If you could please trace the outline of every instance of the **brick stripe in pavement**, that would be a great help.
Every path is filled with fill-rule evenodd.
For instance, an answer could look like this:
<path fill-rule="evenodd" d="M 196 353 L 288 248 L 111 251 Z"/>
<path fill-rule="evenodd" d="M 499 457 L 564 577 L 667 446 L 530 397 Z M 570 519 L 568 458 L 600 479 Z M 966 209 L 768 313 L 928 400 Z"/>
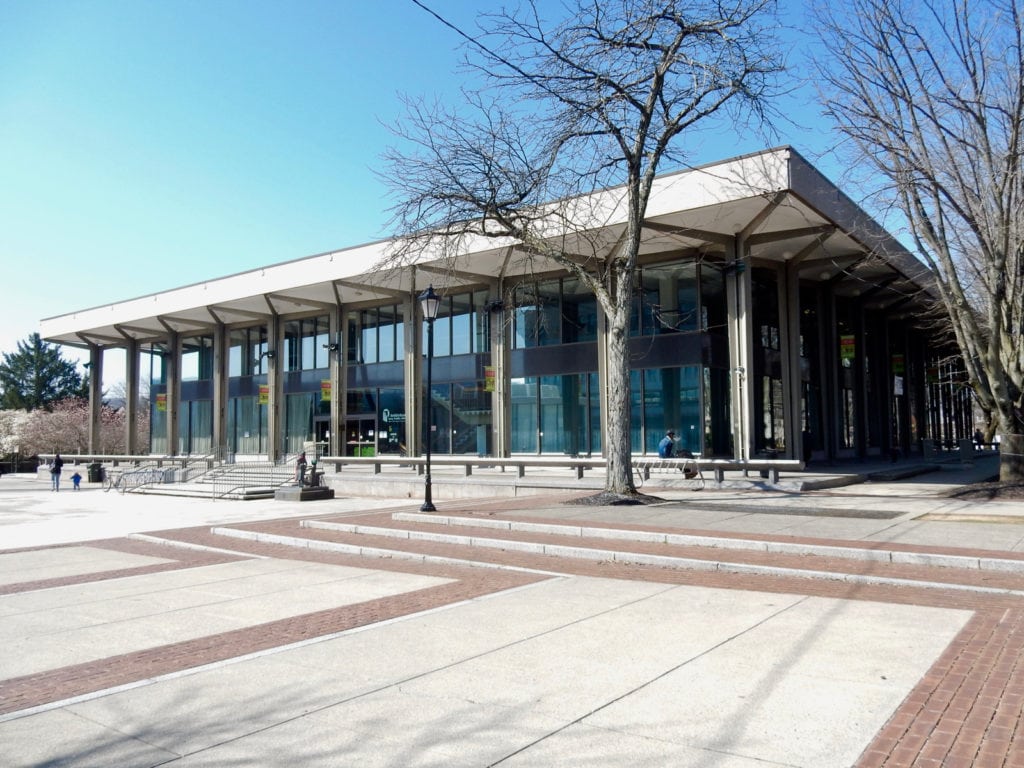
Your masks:
<path fill-rule="evenodd" d="M 12 594 L 133 576 L 158 573 L 190 567 L 220 564 L 239 560 L 245 557 L 206 551 L 193 551 L 150 544 L 130 539 L 108 539 L 88 542 L 89 546 L 131 554 L 163 558 L 172 562 L 72 575 L 61 577 L 6 584 L 0 584 L 0 595 Z M 80 547 L 80 542 L 61 545 L 21 549 L 17 552 Z M 0 556 L 14 550 L 0 550 Z"/>

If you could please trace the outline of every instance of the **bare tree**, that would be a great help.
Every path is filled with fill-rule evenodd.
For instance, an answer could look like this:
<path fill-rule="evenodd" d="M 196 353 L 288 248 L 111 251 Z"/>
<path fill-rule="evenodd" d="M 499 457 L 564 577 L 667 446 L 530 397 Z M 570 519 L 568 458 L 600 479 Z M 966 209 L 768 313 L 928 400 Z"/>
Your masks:
<path fill-rule="evenodd" d="M 1024 53 L 1020 4 L 1015 0 L 853 0 L 821 11 L 819 30 L 826 47 L 818 69 L 827 88 L 824 105 L 863 163 L 884 183 L 880 195 L 905 218 L 917 253 L 933 270 L 940 299 L 981 407 L 993 415 L 1004 438 L 1000 476 L 1003 481 L 1024 479 L 1024 417 L 1022 413 L 1024 302 L 1024 177 L 1022 173 L 1022 130 L 1024 126 Z"/>
<path fill-rule="evenodd" d="M 701 128 L 765 123 L 768 99 L 783 68 L 774 35 L 773 0 L 576 0 L 560 5 L 561 19 L 545 19 L 538 3 L 529 2 L 517 10 L 481 15 L 473 36 L 463 32 L 426 9 L 466 39 L 466 64 L 478 85 L 453 107 L 408 100 L 408 115 L 396 130 L 405 148 L 388 153 L 389 168 L 384 177 L 398 197 L 393 223 L 401 238 L 391 264 L 399 264 L 426 249 L 453 258 L 473 239 L 492 238 L 514 243 L 522 259 L 552 263 L 576 276 L 596 297 L 607 320 L 606 493 L 634 496 L 630 436 L 629 318 L 645 213 L 657 172 L 685 165 L 693 155 L 682 139 Z M 604 226 L 612 210 L 624 211 L 625 222 L 610 238 Z M 585 194 L 615 185 L 615 189 L 596 199 Z"/>

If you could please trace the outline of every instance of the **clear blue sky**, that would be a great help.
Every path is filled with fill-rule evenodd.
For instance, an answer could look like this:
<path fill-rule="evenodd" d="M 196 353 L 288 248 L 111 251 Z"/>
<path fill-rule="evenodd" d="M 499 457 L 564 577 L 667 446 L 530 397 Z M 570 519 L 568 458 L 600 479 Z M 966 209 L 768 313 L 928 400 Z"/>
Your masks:
<path fill-rule="evenodd" d="M 373 171 L 393 137 L 384 126 L 401 115 L 400 93 L 458 98 L 458 37 L 408 0 L 201 0 L 1 0 L 0 17 L 0 265 L 5 275 L 0 303 L 0 352 L 12 352 L 42 318 L 385 237 L 387 198 Z M 790 143 L 814 161 L 831 140 L 816 122 L 812 91 L 802 90 L 791 96 L 785 110 L 811 131 L 784 125 L 777 143 Z M 694 162 L 708 162 L 764 147 L 758 136 L 739 136 L 701 146 Z M 427 4 L 467 29 L 487 1 L 428 0 Z M 794 2 L 790 20 L 801 24 L 799 5 Z"/>

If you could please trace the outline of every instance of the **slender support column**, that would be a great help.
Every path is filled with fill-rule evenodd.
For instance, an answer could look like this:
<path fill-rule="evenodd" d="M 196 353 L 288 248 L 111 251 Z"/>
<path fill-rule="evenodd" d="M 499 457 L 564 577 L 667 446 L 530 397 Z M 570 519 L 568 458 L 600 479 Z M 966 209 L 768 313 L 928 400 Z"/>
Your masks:
<path fill-rule="evenodd" d="M 92 345 L 90 349 L 89 378 L 89 452 L 94 454 L 102 452 L 101 435 L 102 388 L 103 374 L 103 348 Z"/>
<path fill-rule="evenodd" d="M 780 317 L 781 357 L 786 362 L 782 370 L 782 384 L 785 395 L 784 408 L 786 458 L 796 458 L 803 457 L 801 411 L 800 326 L 799 276 L 796 264 L 787 263 L 783 268 L 779 294 Z"/>
<path fill-rule="evenodd" d="M 492 454 L 497 457 L 510 457 L 511 431 L 510 384 L 509 363 L 509 329 L 506 322 L 506 313 L 502 303 L 502 291 L 499 283 L 491 286 L 491 295 L 494 308 L 489 314 L 491 358 L 494 371 L 492 399 L 493 440 Z"/>
<path fill-rule="evenodd" d="M 406 426 L 406 447 L 408 456 L 419 456 L 423 449 L 420 430 L 416 426 L 422 423 L 422 412 L 420 406 L 423 390 L 422 383 L 422 360 L 421 325 L 416 322 L 416 312 L 415 293 L 405 303 L 405 352 L 404 359 Z"/>
<path fill-rule="evenodd" d="M 596 339 L 598 354 L 597 364 L 598 370 L 598 393 L 600 420 L 600 431 L 603 436 L 608 434 L 609 391 L 608 380 L 608 349 L 607 316 L 602 305 L 597 303 L 597 328 Z M 601 450 L 602 456 L 607 457 L 608 453 L 607 440 L 602 440 Z M 633 451 L 638 447 L 633 446 Z"/>
<path fill-rule="evenodd" d="M 864 313 L 862 305 L 858 303 L 854 311 L 856 355 L 854 373 L 854 389 L 856 406 L 855 421 L 855 439 L 856 451 L 858 458 L 865 458 L 868 454 L 868 391 L 867 350 Z"/>
<path fill-rule="evenodd" d="M 219 323 L 214 327 L 213 340 L 213 372 L 213 388 L 212 397 L 213 421 L 212 428 L 213 448 L 215 452 L 226 454 L 228 449 L 227 442 L 227 423 L 228 361 L 227 346 L 228 342 L 226 328 L 223 323 Z"/>
<path fill-rule="evenodd" d="M 726 280 L 730 364 L 732 385 L 733 441 L 735 458 L 742 460 L 750 458 L 752 447 L 751 415 L 753 411 L 753 395 L 749 377 L 753 374 L 751 296 L 751 280 L 745 257 L 746 246 L 742 238 L 737 236 L 732 247 L 731 260 Z"/>
<path fill-rule="evenodd" d="M 344 405 L 346 401 L 345 363 L 346 347 L 342 342 L 343 334 L 342 320 L 343 314 L 343 307 L 339 305 L 331 310 L 329 316 L 329 344 L 334 345 L 335 349 L 331 350 L 328 359 L 331 388 L 329 454 L 335 456 L 342 455 L 344 447 Z"/>
<path fill-rule="evenodd" d="M 267 379 L 269 396 L 267 414 L 267 454 L 270 461 L 276 462 L 282 455 L 284 435 L 283 412 L 283 377 L 282 373 L 283 359 L 283 344 L 282 323 L 277 315 L 273 315 L 268 323 L 267 329 L 268 349 L 266 356 L 268 367 Z"/>
<path fill-rule="evenodd" d="M 125 412 L 125 452 L 131 456 L 139 453 L 138 437 L 139 399 L 139 379 L 140 363 L 139 346 L 137 340 L 131 339 L 126 344 Z"/>
<path fill-rule="evenodd" d="M 165 358 L 166 369 L 166 384 L 167 394 L 166 398 L 167 416 L 167 455 L 176 455 L 180 454 L 179 435 L 181 404 L 181 365 L 182 347 L 180 334 L 172 331 L 168 336 L 168 352 Z"/>

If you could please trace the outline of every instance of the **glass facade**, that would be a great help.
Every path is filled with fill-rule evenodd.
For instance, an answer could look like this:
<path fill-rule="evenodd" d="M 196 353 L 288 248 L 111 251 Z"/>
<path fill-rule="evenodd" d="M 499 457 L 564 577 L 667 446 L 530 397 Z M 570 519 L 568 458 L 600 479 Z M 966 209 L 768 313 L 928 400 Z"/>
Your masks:
<path fill-rule="evenodd" d="M 580 455 L 601 453 L 600 403 L 597 373 L 515 378 L 511 383 L 511 452 Z"/>
<path fill-rule="evenodd" d="M 214 445 L 214 335 L 181 336 L 180 391 L 175 445 L 170 445 L 167 394 L 170 351 L 166 345 L 149 344 L 151 449 L 154 453 L 211 454 L 222 448 L 239 455 L 295 454 L 338 431 L 343 452 L 349 455 L 404 454 L 427 439 L 433 454 L 495 455 L 505 447 L 496 443 L 491 334 L 502 334 L 508 343 L 508 450 L 513 454 L 600 455 L 603 447 L 598 349 L 602 319 L 595 297 L 577 277 L 564 276 L 509 283 L 499 303 L 487 289 L 443 293 L 433 329 L 432 386 L 416 425 L 406 422 L 408 323 L 420 337 L 419 373 L 425 377 L 426 325 L 421 322 L 419 304 L 394 302 L 344 311 L 341 332 L 333 335 L 328 314 L 280 319 L 280 349 L 262 324 L 226 329 L 225 446 Z M 629 426 L 633 452 L 652 454 L 667 430 L 676 432 L 678 447 L 709 457 L 735 456 L 734 374 L 730 367 L 728 296 L 733 284 L 721 259 L 690 257 L 643 266 L 638 272 L 629 326 L 630 381 Z M 806 451 L 860 451 L 913 443 L 919 432 L 957 432 L 961 416 L 933 429 L 923 414 L 938 409 L 908 389 L 930 385 L 921 372 L 916 383 L 909 369 L 908 336 L 892 334 L 885 322 L 867 321 L 858 301 L 836 297 L 826 285 L 803 283 L 799 293 L 799 412 L 792 415 Z M 785 344 L 778 268 L 750 265 L 752 368 L 741 381 L 753 407 L 750 437 L 754 453 L 789 452 L 784 367 Z M 341 342 L 345 397 L 340 424 L 331 425 L 331 348 Z M 279 446 L 268 445 L 269 369 L 277 364 L 281 389 Z M 866 401 L 885 399 L 885 410 L 864 409 Z"/>

